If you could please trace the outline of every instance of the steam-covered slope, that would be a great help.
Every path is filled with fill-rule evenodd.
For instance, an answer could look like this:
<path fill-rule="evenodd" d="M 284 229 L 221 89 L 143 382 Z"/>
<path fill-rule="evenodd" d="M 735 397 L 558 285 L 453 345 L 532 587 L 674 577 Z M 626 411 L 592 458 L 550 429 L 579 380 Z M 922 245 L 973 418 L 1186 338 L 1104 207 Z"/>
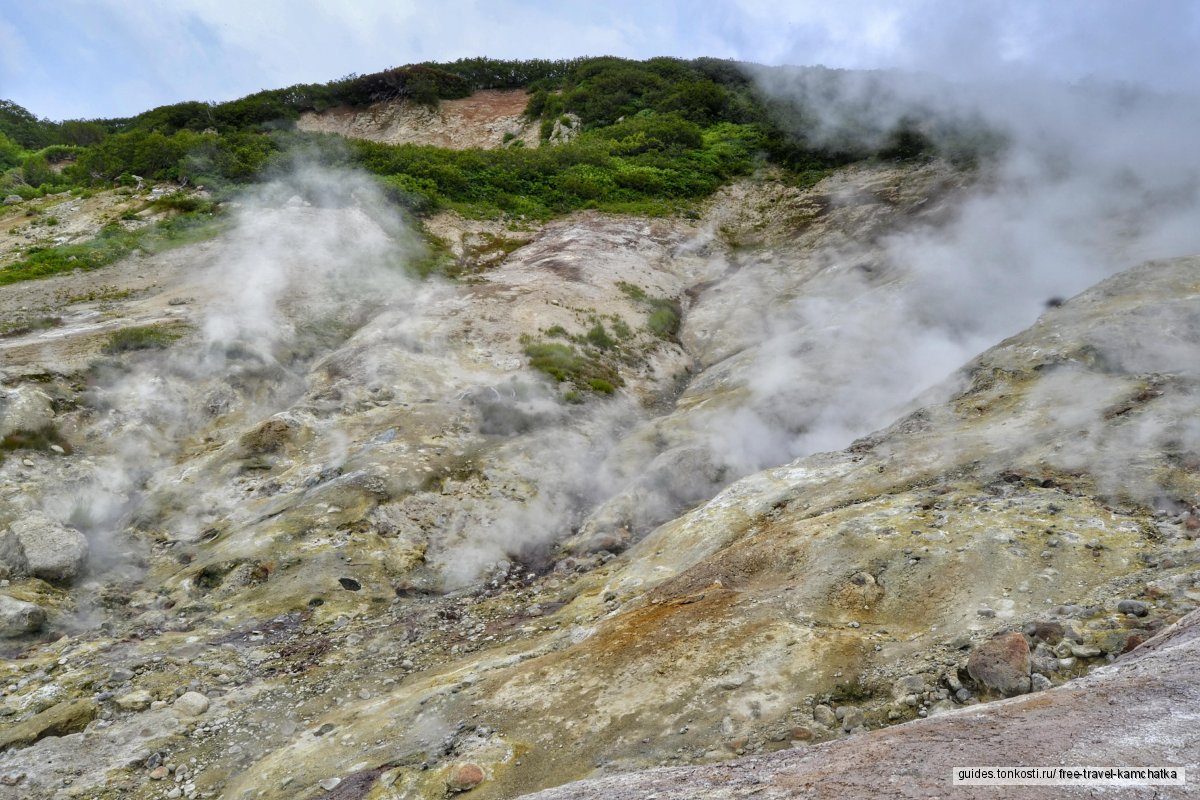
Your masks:
<path fill-rule="evenodd" d="M 4 460 L 5 526 L 40 513 L 56 536 L 86 533 L 92 556 L 83 576 L 49 581 L 13 559 L 5 594 L 48 611 L 44 630 L 15 631 L 0 750 L 0 797 L 162 796 L 161 765 L 183 766 L 180 793 L 237 797 L 437 797 L 482 779 L 470 797 L 509 797 L 596 774 L 663 764 L 704 762 L 835 738 L 1083 674 L 1195 606 L 1197 468 L 1196 259 L 1153 263 L 1102 283 L 940 381 L 975 351 L 925 299 L 929 276 L 894 254 L 893 234 L 945 229 L 965 176 L 936 164 L 848 169 L 809 189 L 745 181 L 722 191 L 698 221 L 579 214 L 542 226 L 488 226 L 443 217 L 448 240 L 496 248 L 490 267 L 457 284 L 415 281 L 396 267 L 410 257 L 411 238 L 360 182 L 315 172 L 243 200 L 239 224 L 223 239 L 114 266 L 108 296 L 68 303 L 62 328 L 5 339 L 5 423 L 27 444 Z M 992 632 L 1025 629 L 1032 662 L 1003 686 L 966 665 Z M 4 294 L 4 302 L 33 307 L 79 279 L 67 275 Z M 528 368 L 539 357 L 558 383 Z M 833 441 L 832 452 L 794 460 Z"/>

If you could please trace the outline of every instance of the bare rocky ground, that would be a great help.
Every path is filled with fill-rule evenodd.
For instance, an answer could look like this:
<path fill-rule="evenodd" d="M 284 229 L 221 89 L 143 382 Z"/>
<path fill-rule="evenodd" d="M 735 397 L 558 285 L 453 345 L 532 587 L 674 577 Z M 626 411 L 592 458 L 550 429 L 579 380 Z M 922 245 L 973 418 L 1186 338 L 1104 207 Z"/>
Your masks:
<path fill-rule="evenodd" d="M 470 268 L 463 282 L 413 281 L 395 267 L 414 250 L 414 237 L 367 203 L 309 205 L 297 196 L 250 204 L 225 237 L 103 269 L 0 289 L 0 314 L 50 306 L 62 325 L 0 339 L 3 377 L 0 549 L 6 663 L 0 667 L 0 798 L 348 798 L 512 797 L 582 779 L 787 751 L 702 772 L 666 771 L 562 790 L 556 796 L 779 796 L 865 787 L 836 767 L 878 759 L 877 777 L 925 744 L 934 752 L 960 731 L 988 730 L 963 764 L 1025 764 L 1036 742 L 1097 728 L 1062 758 L 1121 752 L 1157 763 L 1191 764 L 1183 723 L 1195 716 L 1193 626 L 1154 649 L 1136 647 L 1199 605 L 1200 461 L 1195 434 L 1198 260 L 1147 263 L 1049 310 L 1029 329 L 984 352 L 847 448 L 794 460 L 729 451 L 751 417 L 803 435 L 840 396 L 833 380 L 781 380 L 779 348 L 805 353 L 816 373 L 836 375 L 813 325 L 777 335 L 798 297 L 867 297 L 912 280 L 886 258 L 882 238 L 903 226 L 941 225 L 966 179 L 938 165 L 852 168 L 804 190 L 765 177 L 726 188 L 693 220 L 577 215 L 539 227 L 438 217 L 428 224 Z M 527 367 L 529 344 L 569 345 L 615 392 L 549 381 Z M 895 796 L 949 796 L 939 759 L 885 784 Z M 171 334 L 143 349 L 114 347 L 113 333 L 136 326 Z M 673 334 L 650 325 L 665 303 L 683 317 Z M 89 553 L 82 570 L 64 556 L 84 538 Z"/>
<path fill-rule="evenodd" d="M 494 148 L 519 142 L 526 146 L 537 146 L 539 127 L 522 116 L 528 102 L 528 94 L 523 90 L 482 90 L 467 98 L 440 101 L 438 108 L 432 109 L 412 101 L 383 101 L 361 109 L 339 108 L 303 114 L 296 125 L 300 130 L 329 133 L 393 144 L 421 144 L 455 149 Z"/>
<path fill-rule="evenodd" d="M 1200 743 L 1196 728 L 1200 613 L 1193 612 L 1116 662 L 1062 687 L 913 722 L 814 747 L 736 761 L 728 765 L 649 771 L 584 782 L 526 796 L 533 800 L 632 800 L 652 797 L 693 799 L 879 796 L 911 798 L 1080 797 L 1108 796 L 1156 798 L 1196 796 L 1195 786 L 1104 786 L 983 787 L 951 786 L 956 767 L 1018 766 L 1056 768 L 1060 765 L 1183 766 L 1195 770 Z"/>

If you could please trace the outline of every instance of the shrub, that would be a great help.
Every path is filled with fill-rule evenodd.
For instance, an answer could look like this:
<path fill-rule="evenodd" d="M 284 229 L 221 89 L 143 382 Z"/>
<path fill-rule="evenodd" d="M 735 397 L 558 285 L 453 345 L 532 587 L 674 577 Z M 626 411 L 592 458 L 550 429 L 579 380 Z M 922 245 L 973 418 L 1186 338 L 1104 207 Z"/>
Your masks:
<path fill-rule="evenodd" d="M 121 329 L 111 334 L 102 349 L 103 353 L 110 355 L 133 351 L 153 349 L 163 349 L 180 337 L 179 333 L 160 326 L 135 326 Z"/>
<path fill-rule="evenodd" d="M 35 430 L 17 430 L 11 432 L 0 439 L 0 452 L 20 450 L 34 450 L 46 452 L 60 452 L 68 455 L 72 453 L 72 449 L 70 445 L 62 436 L 57 427 L 51 424 Z"/>
<path fill-rule="evenodd" d="M 580 353 L 573 345 L 557 342 L 531 343 L 526 344 L 525 351 L 533 368 L 543 372 L 559 383 L 571 383 L 579 390 L 610 394 L 623 383 L 615 370 L 598 358 Z"/>

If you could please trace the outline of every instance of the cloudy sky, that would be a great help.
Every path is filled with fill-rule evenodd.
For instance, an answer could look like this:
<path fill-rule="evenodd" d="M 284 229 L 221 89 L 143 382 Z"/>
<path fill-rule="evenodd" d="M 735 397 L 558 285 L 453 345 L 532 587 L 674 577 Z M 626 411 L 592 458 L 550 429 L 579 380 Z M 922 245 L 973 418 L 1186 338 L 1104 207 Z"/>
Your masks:
<path fill-rule="evenodd" d="M 840 67 L 925 69 L 951 76 L 982 77 L 1028 73 L 1070 81 L 1092 78 L 1151 84 L 1170 90 L 1194 91 L 1200 75 L 1200 4 L 1192 0 L 823 0 L 483 0 L 59 0 L 53 3 L 0 0 L 0 95 L 52 119 L 129 115 L 157 105 L 189 99 L 227 100 L 264 88 L 327 80 L 413 62 L 483 55 L 502 58 L 557 57 L 609 54 L 641 58 L 657 55 L 730 57 L 762 63 L 821 64 Z"/>

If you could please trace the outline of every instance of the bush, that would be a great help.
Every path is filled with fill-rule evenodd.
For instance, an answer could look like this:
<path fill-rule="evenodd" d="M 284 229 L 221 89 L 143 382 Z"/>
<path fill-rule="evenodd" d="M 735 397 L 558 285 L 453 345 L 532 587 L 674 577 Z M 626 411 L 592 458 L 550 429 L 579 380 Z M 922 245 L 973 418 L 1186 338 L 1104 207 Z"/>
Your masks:
<path fill-rule="evenodd" d="M 153 349 L 163 349 L 180 337 L 179 333 L 170 330 L 159 326 L 136 326 L 118 330 L 111 334 L 102 349 L 103 353 L 110 355 L 133 351 Z"/>
<path fill-rule="evenodd" d="M 25 158 L 21 165 L 22 177 L 27 184 L 33 187 L 37 187 L 47 184 L 57 183 L 58 176 L 50 167 L 45 157 L 39 154 L 35 154 Z"/>
<path fill-rule="evenodd" d="M 556 342 L 528 343 L 524 350 L 533 368 L 543 372 L 559 383 L 568 382 L 581 390 L 610 394 L 623 383 L 616 371 L 597 358 L 582 354 L 572 345 Z"/>

